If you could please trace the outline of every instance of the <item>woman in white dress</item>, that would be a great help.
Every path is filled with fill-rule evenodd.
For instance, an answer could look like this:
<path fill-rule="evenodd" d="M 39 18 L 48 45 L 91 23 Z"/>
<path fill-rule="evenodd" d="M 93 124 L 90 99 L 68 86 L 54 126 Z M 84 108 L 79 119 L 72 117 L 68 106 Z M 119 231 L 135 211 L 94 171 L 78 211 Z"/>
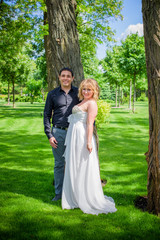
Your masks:
<path fill-rule="evenodd" d="M 93 130 L 95 118 L 97 114 L 97 104 L 96 102 L 99 96 L 99 87 L 97 83 L 94 79 L 86 79 L 81 82 L 79 89 L 79 99 L 82 100 L 80 103 L 73 108 L 72 113 L 69 117 L 69 127 L 67 133 L 65 144 L 66 145 L 66 149 L 64 154 L 66 163 L 65 168 L 65 173 L 63 185 L 62 198 L 62 209 L 69 209 L 80 208 L 84 213 L 93 214 L 105 213 L 105 214 L 117 211 L 116 210 L 114 200 L 110 197 L 104 196 L 101 184 L 98 155 L 97 151 L 96 142 L 95 138 L 93 134 Z"/>

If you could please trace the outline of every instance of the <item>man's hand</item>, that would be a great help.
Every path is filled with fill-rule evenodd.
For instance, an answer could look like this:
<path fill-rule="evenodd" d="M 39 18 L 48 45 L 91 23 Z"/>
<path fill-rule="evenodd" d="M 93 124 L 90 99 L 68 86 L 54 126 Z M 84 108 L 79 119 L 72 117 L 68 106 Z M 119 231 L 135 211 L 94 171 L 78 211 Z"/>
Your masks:
<path fill-rule="evenodd" d="M 57 148 L 57 142 L 55 138 L 53 137 L 52 136 L 49 140 L 50 144 L 53 148 Z"/>

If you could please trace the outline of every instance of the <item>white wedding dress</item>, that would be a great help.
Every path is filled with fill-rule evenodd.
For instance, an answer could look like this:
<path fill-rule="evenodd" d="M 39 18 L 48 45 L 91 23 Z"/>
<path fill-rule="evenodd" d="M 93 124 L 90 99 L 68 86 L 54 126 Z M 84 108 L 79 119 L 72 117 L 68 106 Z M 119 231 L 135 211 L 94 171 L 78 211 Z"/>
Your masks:
<path fill-rule="evenodd" d="M 101 184 L 100 174 L 99 167 L 99 162 L 97 152 L 96 141 L 93 135 L 92 141 L 93 149 L 91 153 L 87 150 L 86 138 L 87 140 L 86 131 L 87 112 L 82 111 L 78 106 L 75 106 L 72 111 L 72 113 L 69 117 L 69 126 L 65 142 L 66 148 L 64 155 L 66 163 L 65 168 L 65 173 L 63 185 L 62 198 L 62 209 L 69 209 L 80 208 L 84 213 L 91 214 L 110 213 L 116 211 L 114 200 L 110 197 L 104 196 Z"/>

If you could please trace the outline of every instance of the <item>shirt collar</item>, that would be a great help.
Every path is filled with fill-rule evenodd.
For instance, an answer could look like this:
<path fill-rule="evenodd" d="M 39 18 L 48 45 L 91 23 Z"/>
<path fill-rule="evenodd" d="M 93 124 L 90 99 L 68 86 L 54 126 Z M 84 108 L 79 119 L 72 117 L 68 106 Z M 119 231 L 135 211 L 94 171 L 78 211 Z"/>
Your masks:
<path fill-rule="evenodd" d="M 68 93 L 71 91 L 74 91 L 74 88 L 72 84 L 71 83 L 71 88 Z M 61 84 L 59 87 L 59 91 L 63 91 L 64 92 L 61 88 Z"/>

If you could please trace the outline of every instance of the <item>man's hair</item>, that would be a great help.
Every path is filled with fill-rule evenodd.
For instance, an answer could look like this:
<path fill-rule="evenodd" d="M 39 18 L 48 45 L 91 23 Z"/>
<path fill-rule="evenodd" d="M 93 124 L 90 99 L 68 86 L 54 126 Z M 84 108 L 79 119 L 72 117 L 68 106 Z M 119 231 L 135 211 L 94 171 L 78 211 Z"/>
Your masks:
<path fill-rule="evenodd" d="M 71 72 L 73 78 L 74 75 L 72 69 L 71 69 L 67 67 L 63 68 L 59 71 L 59 77 L 61 75 L 62 71 L 67 71 Z"/>

